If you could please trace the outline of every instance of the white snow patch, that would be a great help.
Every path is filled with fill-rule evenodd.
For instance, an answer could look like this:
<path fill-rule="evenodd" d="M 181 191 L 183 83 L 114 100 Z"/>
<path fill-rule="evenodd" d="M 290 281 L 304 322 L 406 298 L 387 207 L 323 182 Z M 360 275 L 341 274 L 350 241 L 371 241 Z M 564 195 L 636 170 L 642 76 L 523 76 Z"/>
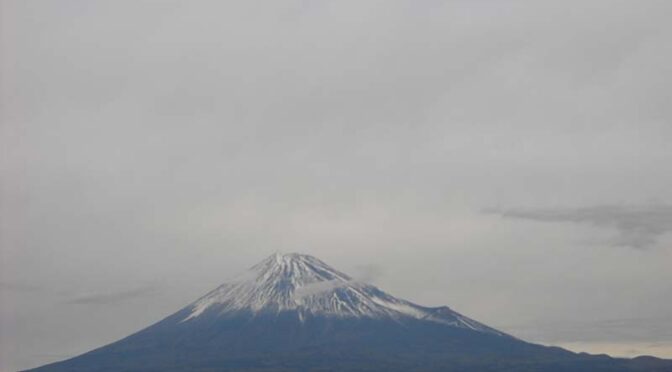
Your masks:
<path fill-rule="evenodd" d="M 222 314 L 243 310 L 255 313 L 262 311 L 280 312 L 297 309 L 301 323 L 305 320 L 304 314 L 344 317 L 360 317 L 396 319 L 411 318 L 434 322 L 484 332 L 502 334 L 497 331 L 459 314 L 447 308 L 436 309 L 423 307 L 392 296 L 371 285 L 355 281 L 348 276 L 332 268 L 323 262 L 311 256 L 296 254 L 275 254 L 230 280 L 190 305 L 190 313 L 182 322 L 192 320 L 201 316 L 207 311 Z"/>

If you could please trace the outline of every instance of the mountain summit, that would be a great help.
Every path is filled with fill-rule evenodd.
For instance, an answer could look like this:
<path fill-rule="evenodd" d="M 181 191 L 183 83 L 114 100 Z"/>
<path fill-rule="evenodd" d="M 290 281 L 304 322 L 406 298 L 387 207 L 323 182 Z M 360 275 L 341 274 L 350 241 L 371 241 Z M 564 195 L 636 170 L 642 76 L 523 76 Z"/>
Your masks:
<path fill-rule="evenodd" d="M 672 362 L 649 357 L 630 360 L 574 353 L 561 349 L 528 343 L 487 326 L 445 307 L 425 307 L 390 295 L 370 284 L 359 282 L 312 256 L 293 253 L 272 255 L 174 314 L 126 338 L 74 358 L 37 368 L 32 371 L 47 372 L 177 371 L 181 372 L 272 371 L 494 371 L 672 371 Z"/>
<path fill-rule="evenodd" d="M 293 311 L 301 322 L 308 317 L 327 316 L 346 318 L 402 319 L 407 318 L 421 319 L 472 330 L 500 335 L 504 334 L 451 310 L 447 307 L 432 308 L 420 306 L 392 296 L 369 284 L 356 281 L 314 257 L 297 253 L 285 254 L 276 253 L 251 268 L 246 272 L 219 287 L 191 305 L 192 312 L 182 321 L 189 321 L 209 312 L 216 316 L 227 316 L 234 312 L 246 311 L 252 313 L 276 313 Z"/>

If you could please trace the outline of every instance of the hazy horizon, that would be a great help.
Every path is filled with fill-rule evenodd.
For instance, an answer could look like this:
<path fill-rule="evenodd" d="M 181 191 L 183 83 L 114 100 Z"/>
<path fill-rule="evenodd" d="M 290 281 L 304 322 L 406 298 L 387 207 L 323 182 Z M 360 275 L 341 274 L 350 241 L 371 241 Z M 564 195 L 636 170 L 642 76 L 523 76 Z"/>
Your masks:
<path fill-rule="evenodd" d="M 32 367 L 80 354 L 125 336 L 167 316 L 275 251 L 307 253 L 394 295 L 427 306 L 446 305 L 474 319 L 528 341 L 617 356 L 651 355 L 672 358 L 672 50 L 671 1 L 317 1 L 289 0 L 265 3 L 244 1 L 0 1 L 0 372 Z"/>

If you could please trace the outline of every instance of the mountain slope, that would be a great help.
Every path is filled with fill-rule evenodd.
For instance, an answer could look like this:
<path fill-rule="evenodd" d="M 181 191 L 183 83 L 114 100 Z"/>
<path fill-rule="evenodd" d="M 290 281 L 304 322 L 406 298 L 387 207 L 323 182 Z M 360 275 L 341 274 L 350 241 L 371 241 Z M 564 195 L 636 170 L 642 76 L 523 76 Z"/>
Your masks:
<path fill-rule="evenodd" d="M 311 256 L 295 254 L 275 254 L 169 317 L 124 339 L 74 358 L 35 369 L 41 372 L 72 371 L 305 371 L 562 371 L 672 371 L 672 363 L 654 358 L 626 360 L 572 353 L 565 350 L 526 343 L 444 307 L 425 307 L 394 297 L 371 285 L 358 282 Z"/>
<path fill-rule="evenodd" d="M 294 311 L 302 321 L 307 316 L 321 315 L 343 318 L 367 318 L 397 320 L 405 318 L 422 319 L 483 332 L 503 335 L 502 333 L 455 312 L 446 307 L 434 308 L 423 307 L 394 297 L 371 285 L 355 281 L 350 277 L 332 268 L 323 262 L 311 256 L 296 254 L 274 254 L 238 277 L 224 284 L 191 305 L 192 312 L 182 321 L 188 322 L 207 312 L 213 312 L 223 316 L 235 312 L 247 311 L 253 314 Z"/>

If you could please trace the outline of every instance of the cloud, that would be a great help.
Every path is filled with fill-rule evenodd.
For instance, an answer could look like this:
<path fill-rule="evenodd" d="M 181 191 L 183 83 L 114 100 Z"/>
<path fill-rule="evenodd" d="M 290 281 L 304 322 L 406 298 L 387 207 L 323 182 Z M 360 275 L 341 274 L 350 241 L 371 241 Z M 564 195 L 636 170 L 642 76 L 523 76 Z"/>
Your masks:
<path fill-rule="evenodd" d="M 33 285 L 24 283 L 12 282 L 0 282 L 0 291 L 30 293 L 40 292 L 43 291 L 43 288 Z"/>
<path fill-rule="evenodd" d="M 158 291 L 158 289 L 154 287 L 143 287 L 135 289 L 115 292 L 101 293 L 92 293 L 75 296 L 66 301 L 67 304 L 82 305 L 104 305 L 118 303 L 137 298 L 142 297 L 155 295 Z"/>
<path fill-rule="evenodd" d="M 532 340 L 552 343 L 559 342 L 656 342 L 668 343 L 672 341 L 672 317 L 656 317 L 654 318 L 622 318 L 599 320 L 570 320 L 547 322 L 534 322 L 523 325 L 514 325 L 501 327 L 515 335 Z"/>
<path fill-rule="evenodd" d="M 333 280 L 316 282 L 297 288 L 294 293 L 294 299 L 299 300 L 304 297 L 310 296 L 334 290 L 340 288 L 353 285 L 362 285 L 373 282 L 377 278 L 381 276 L 382 270 L 379 266 L 372 264 L 368 264 L 364 265 L 359 265 L 355 267 L 355 278 L 348 280 L 335 279 Z"/>
<path fill-rule="evenodd" d="M 672 358 L 672 342 L 658 342 L 654 343 L 648 342 L 556 342 L 548 345 L 557 346 L 577 352 L 587 352 L 593 354 L 608 354 L 613 357 L 622 357 L 631 358 L 644 355 L 650 355 L 662 358 Z"/>
<path fill-rule="evenodd" d="M 359 265 L 354 268 L 354 277 L 359 281 L 365 283 L 373 283 L 383 275 L 383 269 L 379 265 L 371 264 L 367 264 L 365 265 Z"/>
<path fill-rule="evenodd" d="M 304 297 L 310 296 L 321 293 L 330 291 L 347 286 L 355 282 L 353 281 L 345 281 L 338 279 L 333 279 L 335 280 L 317 282 L 313 283 L 297 288 L 294 293 L 294 299 L 298 300 Z"/>
<path fill-rule="evenodd" d="M 522 219 L 541 222 L 567 222 L 592 225 L 597 227 L 617 229 L 618 235 L 610 243 L 615 246 L 626 246 L 641 249 L 648 248 L 656 244 L 661 235 L 672 231 L 672 205 L 662 204 L 649 204 L 647 205 L 603 205 L 575 208 L 533 208 L 487 209 L 487 213 L 497 214 L 506 218 Z"/>
<path fill-rule="evenodd" d="M 48 288 L 31 284 L 19 282 L 0 282 L 0 292 L 8 292 L 32 294 L 36 294 L 42 296 L 46 294 L 56 295 L 62 299 L 65 298 L 65 303 L 81 305 L 88 304 L 107 304 L 116 303 L 143 296 L 153 296 L 158 292 L 158 288 L 154 286 L 146 286 L 128 290 L 112 292 L 92 292 L 75 294 L 71 291 L 59 289 Z"/>
<path fill-rule="evenodd" d="M 601 255 L 595 250 L 567 250 L 536 266 L 541 249 L 508 240 L 474 212 L 485 205 L 538 206 L 552 198 L 560 206 L 581 199 L 586 207 L 608 200 L 638 200 L 642 195 L 672 202 L 669 140 L 672 136 L 672 74 L 670 1 L 516 2 L 449 1 L 280 1 L 260 7 L 254 2 L 86 2 L 2 1 L 0 155 L 0 280 L 38 284 L 46 290 L 33 294 L 4 290 L 1 303 L 20 310 L 0 316 L 0 330 L 16 323 L 10 342 L 17 347 L 0 356 L 0 370 L 23 370 L 37 365 L 14 365 L 25 353 L 54 352 L 52 344 L 76 349 L 99 346 L 100 337 L 120 331 L 112 319 L 132 325 L 153 319 L 147 307 L 168 311 L 214 288 L 233 273 L 274 251 L 303 251 L 345 268 L 374 261 L 386 271 L 376 282 L 391 292 L 422 303 L 450 304 L 484 321 L 503 321 L 509 318 L 598 317 L 613 309 L 614 317 L 631 316 L 630 310 L 611 305 L 622 297 L 637 303 L 639 314 L 670 312 L 671 297 L 649 293 L 668 289 L 669 271 L 664 250 L 650 251 L 634 269 L 629 255 Z M 171 291 L 122 303 L 137 311 L 121 312 L 101 306 L 68 306 L 64 301 L 90 301 L 93 290 L 113 292 L 153 283 L 163 277 Z M 586 270 L 576 294 L 554 270 Z M 562 286 L 540 307 L 517 307 L 549 292 L 548 286 Z M 71 319 L 88 332 L 64 340 Z M 528 232 L 530 241 L 543 242 L 548 236 L 542 229 Z M 531 282 L 522 258 L 528 258 L 538 279 Z M 566 306 L 578 297 L 586 302 L 581 312 Z M 96 317 L 80 317 L 87 310 L 100 311 Z M 354 279 L 371 281 L 353 269 Z M 513 285 L 522 282 L 536 296 Z M 452 285 L 467 280 L 470 286 Z"/>

